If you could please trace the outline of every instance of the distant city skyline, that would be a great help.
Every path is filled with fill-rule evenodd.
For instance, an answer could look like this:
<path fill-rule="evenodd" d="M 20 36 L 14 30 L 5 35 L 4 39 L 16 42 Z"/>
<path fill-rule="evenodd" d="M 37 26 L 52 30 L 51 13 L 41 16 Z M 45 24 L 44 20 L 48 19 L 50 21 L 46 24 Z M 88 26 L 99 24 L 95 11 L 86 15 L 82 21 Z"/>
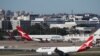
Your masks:
<path fill-rule="evenodd" d="M 73 9 L 74 13 L 92 13 L 99 14 L 100 16 L 100 5 L 99 7 L 100 3 L 100 0 L 0 0 L 0 9 L 10 10 L 15 11 L 21 11 L 19 10 L 23 11 L 22 10 L 35 13 L 44 14 L 60 13 L 69 13 L 70 14 Z"/>

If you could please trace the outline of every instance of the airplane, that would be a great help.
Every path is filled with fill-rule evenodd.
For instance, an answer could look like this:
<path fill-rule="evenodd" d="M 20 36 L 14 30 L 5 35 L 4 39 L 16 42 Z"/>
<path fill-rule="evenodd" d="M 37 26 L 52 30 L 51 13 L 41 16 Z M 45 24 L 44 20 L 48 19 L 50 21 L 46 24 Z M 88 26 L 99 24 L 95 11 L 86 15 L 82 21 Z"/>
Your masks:
<path fill-rule="evenodd" d="M 76 46 L 62 47 L 41 47 L 37 49 L 36 48 L 36 52 L 41 53 L 47 53 L 49 55 L 53 55 L 51 54 L 56 53 L 60 56 L 69 56 L 69 53 L 79 52 L 86 51 L 88 49 L 93 47 L 94 36 L 96 36 L 94 34 L 98 34 L 98 32 L 100 36 L 100 29 L 98 29 L 95 33 L 89 36 L 89 38 L 80 46 Z"/>
<path fill-rule="evenodd" d="M 30 35 L 24 32 L 24 31 L 21 26 L 16 26 L 17 29 L 21 37 L 29 41 L 33 41 L 31 40 L 35 41 L 48 42 L 52 40 L 59 41 L 63 41 L 64 38 L 62 36 L 58 35 Z"/>

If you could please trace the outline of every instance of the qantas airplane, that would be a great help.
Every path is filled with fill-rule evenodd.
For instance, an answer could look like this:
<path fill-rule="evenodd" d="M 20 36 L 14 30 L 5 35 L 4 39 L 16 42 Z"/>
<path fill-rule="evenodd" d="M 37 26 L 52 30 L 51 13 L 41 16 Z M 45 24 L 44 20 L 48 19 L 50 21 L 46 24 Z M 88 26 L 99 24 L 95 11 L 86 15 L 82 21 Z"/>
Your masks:
<path fill-rule="evenodd" d="M 20 26 L 16 26 L 17 29 L 22 38 L 26 39 L 26 40 L 30 41 L 34 40 L 32 41 L 38 41 L 47 42 L 52 40 L 63 41 L 64 38 L 62 36 L 58 35 L 29 35 L 26 33 L 24 31 Z"/>
<path fill-rule="evenodd" d="M 91 35 L 90 36 L 81 46 L 77 46 L 63 47 L 41 47 L 36 50 L 36 52 L 41 53 L 47 53 L 49 55 L 53 55 L 51 54 L 56 53 L 60 56 L 68 56 L 68 53 L 79 52 L 85 51 L 86 50 L 92 47 L 92 46 L 94 39 L 94 34 L 97 34 L 99 33 L 100 36 L 100 29 L 98 29 L 95 33 Z"/>

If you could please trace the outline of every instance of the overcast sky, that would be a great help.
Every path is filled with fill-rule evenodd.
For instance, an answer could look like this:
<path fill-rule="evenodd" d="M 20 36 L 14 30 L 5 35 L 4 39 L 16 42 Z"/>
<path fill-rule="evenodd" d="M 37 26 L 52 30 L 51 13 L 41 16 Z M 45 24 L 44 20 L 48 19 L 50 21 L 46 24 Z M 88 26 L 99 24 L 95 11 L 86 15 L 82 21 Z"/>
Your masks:
<path fill-rule="evenodd" d="M 35 13 L 65 13 L 63 12 L 67 13 L 71 13 L 72 9 L 74 12 L 75 13 L 93 13 L 100 14 L 100 0 L 0 0 L 0 7 L 1 9 L 10 10 L 16 11 L 21 10 L 30 11 L 28 12 L 33 11 Z"/>

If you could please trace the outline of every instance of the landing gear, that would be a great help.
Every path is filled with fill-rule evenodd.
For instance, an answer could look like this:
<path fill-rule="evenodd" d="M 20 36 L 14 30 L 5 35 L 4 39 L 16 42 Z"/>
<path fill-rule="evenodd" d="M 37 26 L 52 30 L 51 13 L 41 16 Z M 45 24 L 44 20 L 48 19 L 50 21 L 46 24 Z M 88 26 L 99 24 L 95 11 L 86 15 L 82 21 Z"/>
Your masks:
<path fill-rule="evenodd" d="M 67 52 L 66 54 L 56 48 L 55 51 L 59 56 L 70 56 Z"/>

